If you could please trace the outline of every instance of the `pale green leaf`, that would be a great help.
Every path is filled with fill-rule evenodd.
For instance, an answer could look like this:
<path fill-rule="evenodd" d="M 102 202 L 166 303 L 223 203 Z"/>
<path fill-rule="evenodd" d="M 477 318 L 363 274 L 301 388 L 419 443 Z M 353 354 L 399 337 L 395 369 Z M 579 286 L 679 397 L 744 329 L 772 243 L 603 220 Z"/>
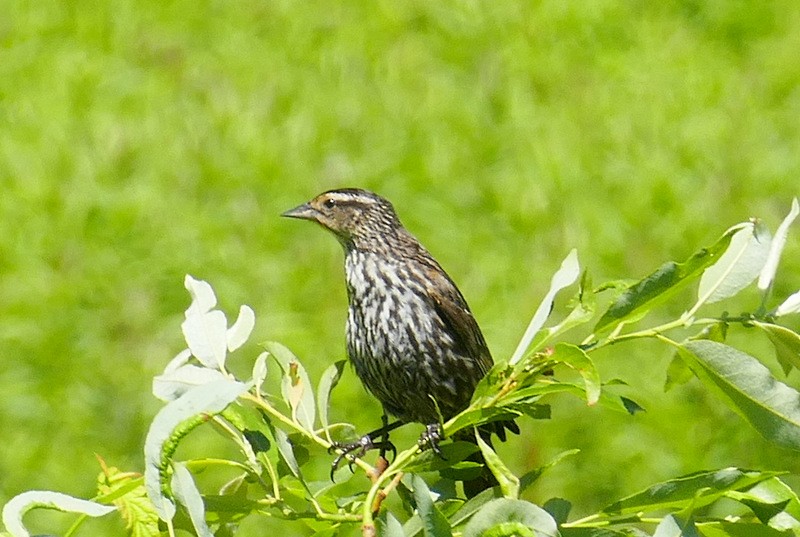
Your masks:
<path fill-rule="evenodd" d="M 685 342 L 680 348 L 680 353 L 703 383 L 716 391 L 719 396 L 767 439 L 788 448 L 800 450 L 800 393 L 775 379 L 767 368 L 759 361 L 743 352 L 723 344 L 706 340 Z"/>

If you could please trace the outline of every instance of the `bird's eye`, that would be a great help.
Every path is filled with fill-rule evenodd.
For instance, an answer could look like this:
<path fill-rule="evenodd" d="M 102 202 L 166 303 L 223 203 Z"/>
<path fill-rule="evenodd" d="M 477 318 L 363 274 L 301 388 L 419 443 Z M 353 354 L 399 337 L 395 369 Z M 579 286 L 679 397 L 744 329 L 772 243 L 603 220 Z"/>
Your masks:
<path fill-rule="evenodd" d="M 330 209 L 336 206 L 336 201 L 333 199 L 328 198 L 330 199 L 325 200 L 324 205 L 326 208 Z"/>

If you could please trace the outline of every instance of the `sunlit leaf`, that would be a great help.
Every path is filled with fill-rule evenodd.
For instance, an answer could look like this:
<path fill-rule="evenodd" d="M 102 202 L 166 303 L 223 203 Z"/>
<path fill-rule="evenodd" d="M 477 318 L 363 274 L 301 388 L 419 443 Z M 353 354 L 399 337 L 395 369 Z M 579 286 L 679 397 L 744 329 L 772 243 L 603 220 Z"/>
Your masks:
<path fill-rule="evenodd" d="M 297 461 L 291 444 L 286 433 L 283 430 L 276 428 L 274 433 L 277 446 L 282 459 L 294 476 L 300 479 L 302 479 L 299 465 Z"/>
<path fill-rule="evenodd" d="M 713 389 L 726 403 L 746 420 L 767 439 L 788 448 L 800 450 L 800 393 L 775 379 L 767 368 L 759 361 L 743 352 L 723 344 L 706 340 L 685 342 L 680 348 L 680 353 L 703 383 Z"/>
<path fill-rule="evenodd" d="M 3 524 L 8 532 L 15 537 L 29 537 L 30 535 L 21 520 L 27 511 L 37 508 L 53 509 L 61 511 L 80 514 L 92 517 L 99 517 L 115 511 L 116 507 L 76 498 L 62 493 L 47 491 L 28 491 L 15 496 L 8 501 L 3 508 L 2 513 Z"/>
<path fill-rule="evenodd" d="M 786 315 L 800 312 L 800 290 L 791 295 L 776 309 L 775 314 L 778 317 Z"/>
<path fill-rule="evenodd" d="M 797 198 L 793 198 L 790 211 L 779 226 L 772 241 L 766 262 L 759 276 L 758 286 L 762 291 L 766 290 L 771 286 L 775 276 L 782 252 L 785 245 L 788 233 L 788 228 L 800 213 L 800 205 Z"/>
<path fill-rule="evenodd" d="M 713 246 L 699 251 L 683 263 L 667 262 L 650 275 L 628 287 L 611 305 L 595 326 L 595 332 L 606 332 L 611 330 L 621 323 L 629 323 L 642 318 L 655 306 L 670 298 L 682 289 L 685 285 L 699 277 L 702 271 L 717 261 L 730 243 L 735 228 L 725 233 Z"/>
<path fill-rule="evenodd" d="M 324 429 L 326 434 L 330 440 L 328 429 L 328 411 L 330 400 L 330 395 L 333 388 L 339 383 L 345 362 L 343 359 L 332 364 L 324 371 L 320 380 L 317 392 L 317 402 L 321 425 Z"/>
<path fill-rule="evenodd" d="M 176 439 L 172 438 L 174 434 L 186 434 L 181 426 L 188 420 L 195 418 L 194 426 L 203 421 L 205 416 L 218 414 L 247 389 L 245 384 L 226 379 L 193 388 L 177 399 L 169 403 L 157 413 L 150 426 L 145 441 L 145 483 L 149 497 L 162 520 L 171 520 L 175 512 L 175 507 L 171 500 L 164 496 L 161 485 L 161 476 L 165 461 L 161 459 L 166 446 L 174 452 Z"/>
<path fill-rule="evenodd" d="M 555 295 L 562 289 L 574 283 L 580 274 L 580 268 L 577 257 L 577 251 L 573 249 L 564 260 L 558 270 L 553 276 L 551 280 L 550 288 L 537 309 L 509 362 L 512 365 L 519 361 L 525 353 L 534 337 L 544 324 L 550 313 Z"/>
<path fill-rule="evenodd" d="M 193 526 L 198 537 L 213 537 L 213 534 L 209 528 L 205 520 L 205 506 L 201 495 L 195 484 L 194 480 L 191 474 L 184 464 L 178 463 L 173 463 L 173 474 L 171 482 L 171 489 L 177 500 L 186 508 Z"/>
<path fill-rule="evenodd" d="M 254 387 L 257 393 L 261 393 L 262 386 L 267 376 L 267 360 L 268 352 L 262 352 L 257 358 L 254 363 L 252 374 L 252 379 Z"/>
<path fill-rule="evenodd" d="M 227 330 L 226 337 L 228 350 L 232 352 L 241 347 L 248 339 L 255 325 L 255 315 L 252 309 L 248 306 L 242 304 L 237 318 L 233 325 Z"/>
<path fill-rule="evenodd" d="M 222 380 L 226 378 L 219 370 L 196 366 L 189 364 L 180 367 L 170 372 L 154 377 L 152 385 L 152 393 L 157 398 L 164 401 L 173 401 L 194 387 L 201 386 L 215 381 Z"/>
<path fill-rule="evenodd" d="M 224 368 L 227 350 L 227 321 L 224 313 L 218 310 L 214 310 L 206 313 L 189 315 L 181 326 L 187 344 L 192 354 L 206 367 L 220 369 Z"/>
<path fill-rule="evenodd" d="M 768 257 L 771 243 L 771 236 L 768 229 L 760 222 L 755 222 L 741 227 L 732 237 L 728 248 L 715 264 L 710 267 L 703 273 L 698 290 L 698 303 L 713 303 L 735 295 L 755 280 L 764 267 Z"/>
<path fill-rule="evenodd" d="M 186 274 L 184 284 L 192 299 L 192 303 L 186 311 L 186 317 L 193 315 L 204 314 L 208 312 L 218 303 L 211 285 L 202 280 L 197 280 Z"/>
<path fill-rule="evenodd" d="M 412 486 L 414 490 L 414 497 L 418 512 L 423 523 L 424 533 L 426 537 L 451 537 L 452 533 L 449 522 L 434 504 L 429 488 L 422 478 L 417 475 L 412 475 Z"/>
<path fill-rule="evenodd" d="M 307 430 L 314 430 L 315 414 L 315 404 L 313 388 L 305 369 L 297 358 L 288 348 L 277 342 L 266 342 L 263 347 L 275 358 L 284 373 L 281 385 L 282 394 L 292 411 L 293 418 Z"/>

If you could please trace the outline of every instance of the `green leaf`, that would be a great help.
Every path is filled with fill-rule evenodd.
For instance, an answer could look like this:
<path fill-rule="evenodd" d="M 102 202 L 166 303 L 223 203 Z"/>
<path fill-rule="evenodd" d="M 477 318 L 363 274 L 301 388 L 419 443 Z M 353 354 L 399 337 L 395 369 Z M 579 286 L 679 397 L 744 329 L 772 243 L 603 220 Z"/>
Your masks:
<path fill-rule="evenodd" d="M 463 537 L 510 537 L 514 536 L 525 537 L 555 537 L 560 535 L 555 520 L 547 511 L 529 502 L 521 500 L 505 498 L 499 498 L 488 503 L 478 512 L 474 515 L 464 529 Z"/>
<path fill-rule="evenodd" d="M 530 344 L 529 351 L 535 351 L 542 348 L 547 342 L 559 335 L 573 328 L 589 322 L 595 314 L 596 306 L 596 301 L 595 294 L 591 289 L 588 273 L 584 272 L 581 282 L 576 302 L 568 314 L 558 325 L 547 328 L 543 328 L 537 332 Z"/>
<path fill-rule="evenodd" d="M 575 345 L 564 343 L 560 343 L 555 346 L 551 359 L 558 361 L 574 369 L 580 374 L 583 379 L 585 386 L 587 404 L 591 406 L 597 403 L 600 397 L 601 391 L 601 382 L 599 373 L 594 364 L 586 352 Z"/>
<path fill-rule="evenodd" d="M 764 331 L 775 348 L 776 358 L 782 367 L 784 374 L 788 375 L 793 368 L 800 368 L 800 334 L 782 326 L 769 323 L 757 322 L 753 322 L 754 325 Z"/>
<path fill-rule="evenodd" d="M 800 534 L 800 502 L 796 493 L 777 477 L 773 477 L 756 485 L 745 492 L 730 491 L 728 497 L 747 505 L 754 513 L 761 522 L 781 531 L 790 530 Z"/>
<path fill-rule="evenodd" d="M 324 372 L 320 380 L 317 392 L 317 402 L 320 422 L 330 442 L 330 434 L 328 430 L 328 411 L 331 391 L 339 382 L 346 361 L 342 360 L 331 364 Z"/>
<path fill-rule="evenodd" d="M 673 515 L 669 515 L 664 517 L 657 527 L 653 537 L 699 537 L 696 528 L 691 520 L 687 522 L 681 522 Z"/>
<path fill-rule="evenodd" d="M 676 352 L 668 367 L 664 390 L 666 393 L 675 386 L 684 384 L 695 376 L 684 359 Z M 689 339 L 693 340 L 706 339 L 723 343 L 727 335 L 727 323 L 719 322 L 705 327 L 696 335 Z"/>
<path fill-rule="evenodd" d="M 758 523 L 736 522 L 721 521 L 717 522 L 698 524 L 703 537 L 787 537 L 787 533 Z"/>
<path fill-rule="evenodd" d="M 713 303 L 735 295 L 755 280 L 764 267 L 770 250 L 771 240 L 771 235 L 768 229 L 760 222 L 751 222 L 737 227 L 729 246 L 717 262 L 706 270 L 701 278 L 698 290 L 698 303 Z"/>
<path fill-rule="evenodd" d="M 686 363 L 677 353 L 672 359 L 667 369 L 664 391 L 666 392 L 670 391 L 673 387 L 687 383 L 694 376 L 691 370 Z"/>
<path fill-rule="evenodd" d="M 655 306 L 672 297 L 688 283 L 699 277 L 701 272 L 718 260 L 729 244 L 734 230 L 727 231 L 711 248 L 700 250 L 683 263 L 667 262 L 650 275 L 632 285 L 614 301 L 595 326 L 595 332 L 605 332 L 610 331 L 620 324 L 634 321 L 643 317 Z"/>
<path fill-rule="evenodd" d="M 385 514 L 385 521 L 381 524 L 380 535 L 386 537 L 404 537 L 403 527 L 400 523 L 388 510 Z"/>
<path fill-rule="evenodd" d="M 514 499 L 518 498 L 520 487 L 519 477 L 518 479 L 503 462 L 491 447 L 481 437 L 476 430 L 475 437 L 478 445 L 483 455 L 487 465 L 497 480 L 504 497 Z"/>
<path fill-rule="evenodd" d="M 601 510 L 602 515 L 630 515 L 640 513 L 648 513 L 662 510 L 679 511 L 691 506 L 696 509 L 711 504 L 730 491 L 744 490 L 760 482 L 775 477 L 779 472 L 764 472 L 745 470 L 734 468 L 727 468 L 715 471 L 706 471 L 694 473 L 653 485 L 643 491 L 624 498 Z"/>
<path fill-rule="evenodd" d="M 780 445 L 800 451 L 800 393 L 775 379 L 767 368 L 752 356 L 726 345 L 707 340 L 687 341 L 679 347 L 680 353 L 703 383 L 711 388 L 733 409 L 739 414 L 767 439 Z"/>
<path fill-rule="evenodd" d="M 497 489 L 493 487 L 485 490 L 481 492 L 464 503 L 461 508 L 452 515 L 449 519 L 452 526 L 455 527 L 464 522 L 477 512 L 487 503 L 498 497 Z"/>
<path fill-rule="evenodd" d="M 418 512 L 423 523 L 424 533 L 425 537 L 452 537 L 452 533 L 449 522 L 434 504 L 432 499 L 430 490 L 422 478 L 417 475 L 412 475 L 412 484 L 414 491 L 414 497 Z"/>
<path fill-rule="evenodd" d="M 562 289 L 574 283 L 580 274 L 580 268 L 577 257 L 577 251 L 573 249 L 563 261 L 560 267 L 553 276 L 551 280 L 550 288 L 542 301 L 538 307 L 509 362 L 512 365 L 518 362 L 523 356 L 530 345 L 534 337 L 544 324 L 551 311 L 555 295 Z"/>
<path fill-rule="evenodd" d="M 315 408 L 313 388 L 305 369 L 297 358 L 288 348 L 277 342 L 265 342 L 264 347 L 275 359 L 284 373 L 281 386 L 282 395 L 292 411 L 292 418 L 307 430 L 314 431 L 315 415 Z"/>
<path fill-rule="evenodd" d="M 302 481 L 302 478 L 299 465 L 297 461 L 291 444 L 286 433 L 281 429 L 276 428 L 274 431 L 274 435 L 278 450 L 282 459 L 294 476 Z"/>

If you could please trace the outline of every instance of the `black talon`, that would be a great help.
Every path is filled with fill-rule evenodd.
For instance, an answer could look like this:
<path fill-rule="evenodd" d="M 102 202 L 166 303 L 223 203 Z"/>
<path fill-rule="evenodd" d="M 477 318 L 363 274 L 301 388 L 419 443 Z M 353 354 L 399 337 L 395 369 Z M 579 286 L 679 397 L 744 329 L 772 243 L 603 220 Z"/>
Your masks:
<path fill-rule="evenodd" d="M 427 425 L 425 430 L 421 435 L 418 441 L 418 445 L 421 450 L 430 449 L 443 460 L 448 460 L 444 456 L 439 446 L 439 444 L 444 438 L 439 424 L 437 423 Z"/>
<path fill-rule="evenodd" d="M 403 424 L 398 421 L 388 424 L 388 417 L 384 414 L 382 420 L 384 426 L 363 436 L 356 442 L 349 443 L 333 442 L 328 449 L 328 453 L 331 454 L 337 450 L 341 450 L 332 463 L 330 475 L 331 481 L 334 481 L 334 474 L 342 460 L 348 458 L 348 466 L 352 473 L 355 460 L 364 456 L 368 450 L 379 449 L 380 456 L 384 458 L 387 450 L 392 452 L 393 461 L 397 454 L 397 448 L 389 439 L 389 433 Z M 379 436 L 383 439 L 378 442 L 372 439 Z"/>

